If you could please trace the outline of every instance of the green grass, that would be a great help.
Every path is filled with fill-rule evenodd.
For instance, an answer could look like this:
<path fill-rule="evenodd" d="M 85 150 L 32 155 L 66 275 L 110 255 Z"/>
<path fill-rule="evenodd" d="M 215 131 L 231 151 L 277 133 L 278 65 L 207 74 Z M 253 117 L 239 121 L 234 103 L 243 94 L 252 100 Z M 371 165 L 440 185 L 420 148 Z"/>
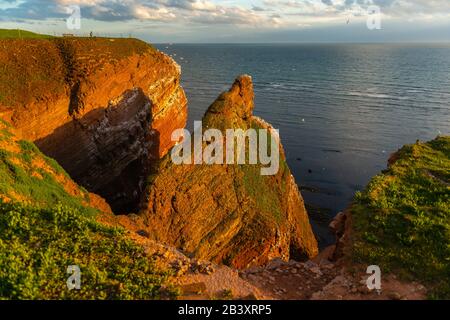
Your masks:
<path fill-rule="evenodd" d="M 83 189 L 79 189 L 80 196 L 76 197 L 67 193 L 63 186 L 55 178 L 55 176 L 43 168 L 33 166 L 32 161 L 38 159 L 42 159 L 56 174 L 63 174 L 68 177 L 63 168 L 58 165 L 57 162 L 43 155 L 33 143 L 22 140 L 17 142 L 20 148 L 21 153 L 15 153 L 0 149 L 0 194 L 7 195 L 13 193 L 20 196 L 23 199 L 33 202 L 35 206 L 50 207 L 58 203 L 63 203 L 79 209 L 84 207 L 83 201 L 87 200 L 88 194 Z M 0 134 L 0 138 L 10 138 L 10 134 L 5 128 Z M 37 172 L 39 176 L 32 174 Z"/>
<path fill-rule="evenodd" d="M 39 34 L 32 32 L 24 30 L 16 29 L 0 29 L 0 39 L 46 39 L 53 38 L 53 37 L 49 35 Z"/>
<path fill-rule="evenodd" d="M 97 223 L 92 215 L 82 210 L 60 204 L 51 208 L 41 209 L 16 203 L 3 203 L 0 199 L 0 299 L 146 299 L 173 298 L 177 294 L 176 290 L 167 284 L 170 274 L 157 269 L 145 253 L 143 248 L 136 245 L 126 237 L 121 229 L 106 227 Z M 69 265 L 79 265 L 81 272 L 81 290 L 69 290 L 66 285 L 67 277 L 66 270 Z"/>
<path fill-rule="evenodd" d="M 357 193 L 352 210 L 354 226 L 353 258 L 358 262 L 377 264 L 386 272 L 394 271 L 406 279 L 418 279 L 429 288 L 429 298 L 450 298 L 450 137 L 439 137 L 432 141 L 405 146 L 397 154 L 398 160 L 380 175 L 374 177 L 363 192 Z"/>

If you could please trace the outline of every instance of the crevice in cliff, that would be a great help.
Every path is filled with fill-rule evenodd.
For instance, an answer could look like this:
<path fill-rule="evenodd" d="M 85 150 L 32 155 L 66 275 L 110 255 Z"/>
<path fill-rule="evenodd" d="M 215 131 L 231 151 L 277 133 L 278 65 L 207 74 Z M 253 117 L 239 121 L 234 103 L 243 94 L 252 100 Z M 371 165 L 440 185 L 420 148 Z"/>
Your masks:
<path fill-rule="evenodd" d="M 71 87 L 70 92 L 70 99 L 69 106 L 68 110 L 70 115 L 73 116 L 74 113 L 78 110 L 79 100 L 79 94 L 80 82 L 78 81 Z"/>
<path fill-rule="evenodd" d="M 85 78 L 86 71 L 77 61 L 76 57 L 75 48 L 65 39 L 56 39 L 55 42 L 64 63 L 65 80 L 66 84 L 69 88 L 70 94 L 70 100 L 68 108 L 68 113 L 72 116 L 79 111 L 82 100 L 80 96 L 80 88 L 82 79 Z"/>
<path fill-rule="evenodd" d="M 119 99 L 110 103 L 108 107 L 95 109 L 73 120 L 54 130 L 52 134 L 48 136 L 35 141 L 36 145 L 47 155 L 57 160 L 76 182 L 91 192 L 98 194 L 107 200 L 114 212 L 118 214 L 138 212 L 141 197 L 146 185 L 147 177 L 150 171 L 151 162 L 158 158 L 159 150 L 159 132 L 151 128 L 152 122 L 152 104 L 150 100 L 141 89 L 136 88 L 125 92 Z M 76 148 L 60 148 L 64 145 L 76 145 Z"/>

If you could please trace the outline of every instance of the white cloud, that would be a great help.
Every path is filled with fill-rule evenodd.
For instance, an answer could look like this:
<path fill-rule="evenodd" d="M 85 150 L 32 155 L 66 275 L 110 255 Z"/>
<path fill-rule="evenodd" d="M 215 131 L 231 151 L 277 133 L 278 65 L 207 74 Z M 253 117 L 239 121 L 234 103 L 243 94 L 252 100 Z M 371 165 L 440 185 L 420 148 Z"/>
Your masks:
<path fill-rule="evenodd" d="M 16 1 L 16 6 L 12 5 L 15 0 L 8 0 L 8 6 L 0 10 L 0 16 L 4 19 L 20 19 L 41 20 L 64 17 L 64 6 L 78 4 L 82 9 L 82 17 L 100 21 L 125 21 L 140 20 L 183 24 L 224 25 L 231 25 L 269 28 L 274 27 L 294 27 L 298 26 L 328 24 L 352 17 L 365 16 L 369 5 L 379 5 L 385 18 L 410 20 L 419 19 L 446 18 L 450 17 L 450 0 L 260 0 L 254 3 L 234 1 L 192 0 L 24 0 Z"/>

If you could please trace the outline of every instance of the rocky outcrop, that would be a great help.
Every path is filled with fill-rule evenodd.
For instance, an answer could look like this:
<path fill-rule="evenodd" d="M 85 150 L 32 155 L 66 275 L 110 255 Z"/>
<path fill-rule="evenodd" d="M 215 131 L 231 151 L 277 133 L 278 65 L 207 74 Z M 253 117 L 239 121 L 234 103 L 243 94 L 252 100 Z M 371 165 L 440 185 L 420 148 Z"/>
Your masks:
<path fill-rule="evenodd" d="M 337 261 L 345 257 L 349 250 L 351 250 L 351 244 L 349 243 L 351 238 L 351 211 L 348 209 L 343 212 L 339 212 L 330 223 L 329 226 L 330 230 L 335 234 L 336 238 L 335 245 L 331 246 L 333 250 L 329 250 L 330 252 L 329 259 L 333 261 Z"/>
<path fill-rule="evenodd" d="M 161 162 L 157 172 L 152 175 L 146 196 L 143 200 L 140 214 L 145 222 L 148 234 L 155 240 L 178 247 L 187 254 L 195 257 L 223 263 L 239 268 L 263 264 L 276 257 L 302 259 L 315 256 L 318 252 L 317 243 L 312 231 L 301 195 L 286 163 L 283 150 L 280 144 L 280 164 L 278 172 L 274 175 L 260 175 L 260 164 L 216 164 L 212 165 L 202 164 L 174 164 L 168 156 Z M 235 82 L 229 91 L 222 94 L 209 108 L 203 118 L 203 127 L 220 129 L 222 133 L 227 129 L 241 129 L 258 128 L 273 131 L 271 126 L 253 115 L 253 92 L 252 81 L 249 76 L 241 76 Z"/>
<path fill-rule="evenodd" d="M 140 41 L 132 39 L 89 39 L 76 38 L 72 39 L 37 40 L 4 40 L 0 59 L 4 64 L 13 86 L 1 89 L 8 94 L 0 100 L 0 113 L 15 126 L 24 138 L 33 140 L 44 153 L 57 160 L 74 179 L 89 190 L 98 193 L 108 200 L 115 212 L 126 212 L 135 211 L 142 192 L 151 162 L 165 155 L 173 143 L 170 138 L 172 131 L 185 126 L 187 115 L 187 101 L 183 90 L 180 85 L 180 68 L 172 59 Z M 21 83 L 15 83 L 14 77 L 21 77 Z M 4 84 L 9 79 L 2 79 Z"/>

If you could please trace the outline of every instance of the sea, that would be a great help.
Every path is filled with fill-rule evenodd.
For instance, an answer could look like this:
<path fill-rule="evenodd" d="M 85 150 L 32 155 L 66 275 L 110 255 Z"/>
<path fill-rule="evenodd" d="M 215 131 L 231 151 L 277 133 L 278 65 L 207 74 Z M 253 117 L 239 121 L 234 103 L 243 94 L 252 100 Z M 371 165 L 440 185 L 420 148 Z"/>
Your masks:
<path fill-rule="evenodd" d="M 432 139 L 439 135 L 450 135 L 450 44 L 158 44 L 157 48 L 173 57 L 182 67 L 182 85 L 187 95 L 189 110 L 188 128 L 192 129 L 194 120 L 200 120 L 208 107 L 222 91 L 228 90 L 236 77 L 241 74 L 249 74 L 253 77 L 255 96 L 255 107 L 254 114 L 266 120 L 279 130 L 289 166 L 300 188 L 321 248 L 334 242 L 334 236 L 329 232 L 328 224 L 335 215 L 349 206 L 356 191 L 364 189 L 371 177 L 386 168 L 389 156 L 403 145 Z"/>

